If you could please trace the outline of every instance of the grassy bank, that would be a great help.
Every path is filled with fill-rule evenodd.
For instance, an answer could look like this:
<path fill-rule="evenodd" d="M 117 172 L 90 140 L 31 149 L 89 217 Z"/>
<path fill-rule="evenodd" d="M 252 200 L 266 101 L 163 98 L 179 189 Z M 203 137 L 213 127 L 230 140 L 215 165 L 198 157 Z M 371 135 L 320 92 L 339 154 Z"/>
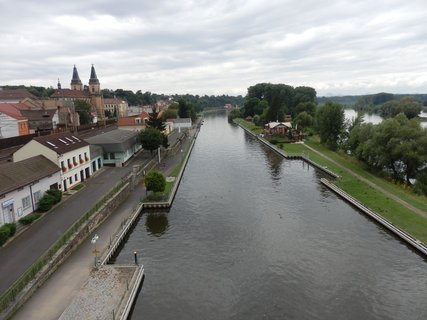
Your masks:
<path fill-rule="evenodd" d="M 373 188 L 365 182 L 358 179 L 346 170 L 318 154 L 309 149 L 303 144 L 283 144 L 283 150 L 289 154 L 302 154 L 319 164 L 326 167 L 336 173 L 341 177 L 333 182 L 343 190 L 355 198 L 368 207 L 380 214 L 394 224 L 425 243 L 427 243 L 427 219 L 411 211 L 399 203 Z M 416 195 L 411 192 L 400 185 L 397 185 L 371 173 L 367 170 L 365 166 L 354 158 L 343 153 L 334 152 L 324 147 L 315 138 L 305 143 L 330 158 L 345 168 L 350 170 L 365 178 L 417 208 L 422 210 L 427 211 L 427 204 L 426 197 Z M 256 131 L 253 130 L 254 125 L 243 120 L 239 119 L 239 123 L 253 132 L 259 133 L 261 128 L 257 127 Z"/>

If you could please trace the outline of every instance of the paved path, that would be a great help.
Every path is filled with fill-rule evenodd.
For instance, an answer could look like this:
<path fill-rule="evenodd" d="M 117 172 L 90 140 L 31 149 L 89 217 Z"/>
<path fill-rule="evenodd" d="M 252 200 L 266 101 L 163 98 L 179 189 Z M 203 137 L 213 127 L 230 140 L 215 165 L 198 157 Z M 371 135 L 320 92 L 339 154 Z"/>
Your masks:
<path fill-rule="evenodd" d="M 366 183 L 373 188 L 384 194 L 390 198 L 401 204 L 408 209 L 424 217 L 427 217 L 427 212 L 413 206 L 399 197 L 376 184 L 368 179 L 367 179 L 344 166 L 340 164 L 331 158 L 327 156 L 315 149 L 311 147 L 304 143 L 304 146 L 319 155 L 331 162 L 345 171 L 349 173 L 358 179 Z"/>
<path fill-rule="evenodd" d="M 49 279 L 14 316 L 12 320 L 20 320 L 57 319 L 70 303 L 75 295 L 88 279 L 91 270 L 94 263 L 94 257 L 90 250 L 94 249 L 89 238 L 74 252 L 70 256 Z M 142 196 L 145 195 L 145 187 L 141 184 L 134 189 L 128 198 L 119 207 L 95 232 L 99 237 L 97 244 L 97 248 L 101 252 L 107 248 L 111 238 L 121 226 L 123 221 L 131 215 L 133 210 L 139 203 Z M 172 171 L 186 154 L 179 152 L 163 160 L 159 167 L 166 175 Z M 186 148 L 190 143 L 192 138 L 186 138 L 183 143 L 183 148 Z M 106 172 L 108 180 L 110 170 Z"/>

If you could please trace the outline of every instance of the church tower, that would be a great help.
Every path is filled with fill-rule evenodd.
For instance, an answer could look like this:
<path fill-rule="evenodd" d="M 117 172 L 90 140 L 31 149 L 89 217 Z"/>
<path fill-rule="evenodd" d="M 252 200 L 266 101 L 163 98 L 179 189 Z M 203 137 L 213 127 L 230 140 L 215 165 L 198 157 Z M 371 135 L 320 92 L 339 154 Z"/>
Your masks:
<path fill-rule="evenodd" d="M 82 91 L 82 83 L 79 76 L 76 66 L 74 64 L 73 73 L 73 74 L 71 82 L 71 89 L 74 90 Z"/>
<path fill-rule="evenodd" d="M 94 66 L 92 64 L 90 77 L 89 82 L 89 91 L 91 95 L 96 94 L 100 94 L 100 83 L 97 77 Z"/>
<path fill-rule="evenodd" d="M 91 71 L 89 82 L 89 93 L 91 97 L 91 103 L 96 109 L 97 116 L 99 121 L 105 121 L 105 118 L 104 103 L 100 88 L 100 83 L 97 77 L 94 66 L 92 64 Z"/>

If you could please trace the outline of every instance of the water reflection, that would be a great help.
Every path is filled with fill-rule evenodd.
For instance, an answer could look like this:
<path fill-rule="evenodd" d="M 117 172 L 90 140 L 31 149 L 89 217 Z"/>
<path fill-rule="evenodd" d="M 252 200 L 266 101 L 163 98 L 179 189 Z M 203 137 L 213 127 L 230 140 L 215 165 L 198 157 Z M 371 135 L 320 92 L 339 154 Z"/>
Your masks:
<path fill-rule="evenodd" d="M 168 229 L 169 228 L 169 224 L 167 214 L 167 212 L 148 212 L 147 215 L 145 223 L 146 228 L 147 232 L 154 236 L 159 237 L 165 233 Z"/>
<path fill-rule="evenodd" d="M 283 157 L 279 156 L 273 151 L 270 149 L 266 147 L 262 147 L 261 149 L 263 152 L 265 156 L 265 163 L 268 165 L 271 176 L 273 180 L 273 181 L 277 181 L 282 178 L 281 177 L 282 167 L 282 163 L 285 161 Z"/>

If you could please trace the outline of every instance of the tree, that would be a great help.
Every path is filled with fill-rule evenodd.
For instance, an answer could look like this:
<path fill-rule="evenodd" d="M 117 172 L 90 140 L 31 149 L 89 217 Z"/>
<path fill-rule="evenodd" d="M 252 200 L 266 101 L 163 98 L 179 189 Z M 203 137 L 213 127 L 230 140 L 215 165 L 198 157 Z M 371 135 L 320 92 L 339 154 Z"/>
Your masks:
<path fill-rule="evenodd" d="M 176 109 L 172 109 L 168 108 L 170 109 L 165 110 L 162 115 L 161 118 L 164 122 L 167 119 L 176 119 L 177 117 L 177 111 Z"/>
<path fill-rule="evenodd" d="M 188 103 L 183 99 L 179 99 L 178 104 L 179 104 L 178 109 L 178 114 L 180 118 L 189 118 L 190 116 L 190 107 Z"/>
<path fill-rule="evenodd" d="M 325 144 L 329 149 L 335 150 L 338 146 L 338 142 L 344 128 L 344 113 L 343 106 L 337 103 L 327 102 L 325 105 L 318 109 L 316 116 L 317 118 L 317 124 L 321 141 L 321 143 Z"/>
<path fill-rule="evenodd" d="M 166 182 L 165 178 L 161 172 L 154 170 L 150 171 L 144 178 L 144 182 L 148 191 L 158 192 L 162 192 L 165 190 Z"/>
<path fill-rule="evenodd" d="M 418 116 L 422 108 L 422 103 L 412 97 L 403 97 L 405 98 L 391 100 L 383 104 L 380 109 L 380 115 L 385 118 L 394 117 L 400 113 L 404 113 L 407 118 L 410 119 Z"/>
<path fill-rule="evenodd" d="M 294 124 L 296 129 L 302 130 L 312 126 L 314 121 L 312 116 L 306 112 L 305 111 L 300 113 L 299 113 L 295 119 L 293 120 L 293 124 Z"/>
<path fill-rule="evenodd" d="M 92 123 L 91 106 L 89 103 L 83 100 L 76 100 L 74 103 L 75 111 L 79 114 L 80 120 L 80 124 L 87 124 Z"/>
<path fill-rule="evenodd" d="M 165 129 L 165 125 L 161 117 L 159 117 L 159 113 L 155 110 L 153 110 L 153 112 L 149 114 L 149 118 L 146 121 L 146 126 L 150 128 L 154 128 L 159 130 L 161 132 Z"/>
<path fill-rule="evenodd" d="M 140 136 L 142 147 L 147 150 L 150 150 L 151 153 L 162 145 L 164 144 L 164 136 L 158 129 L 149 127 L 140 132 Z"/>

